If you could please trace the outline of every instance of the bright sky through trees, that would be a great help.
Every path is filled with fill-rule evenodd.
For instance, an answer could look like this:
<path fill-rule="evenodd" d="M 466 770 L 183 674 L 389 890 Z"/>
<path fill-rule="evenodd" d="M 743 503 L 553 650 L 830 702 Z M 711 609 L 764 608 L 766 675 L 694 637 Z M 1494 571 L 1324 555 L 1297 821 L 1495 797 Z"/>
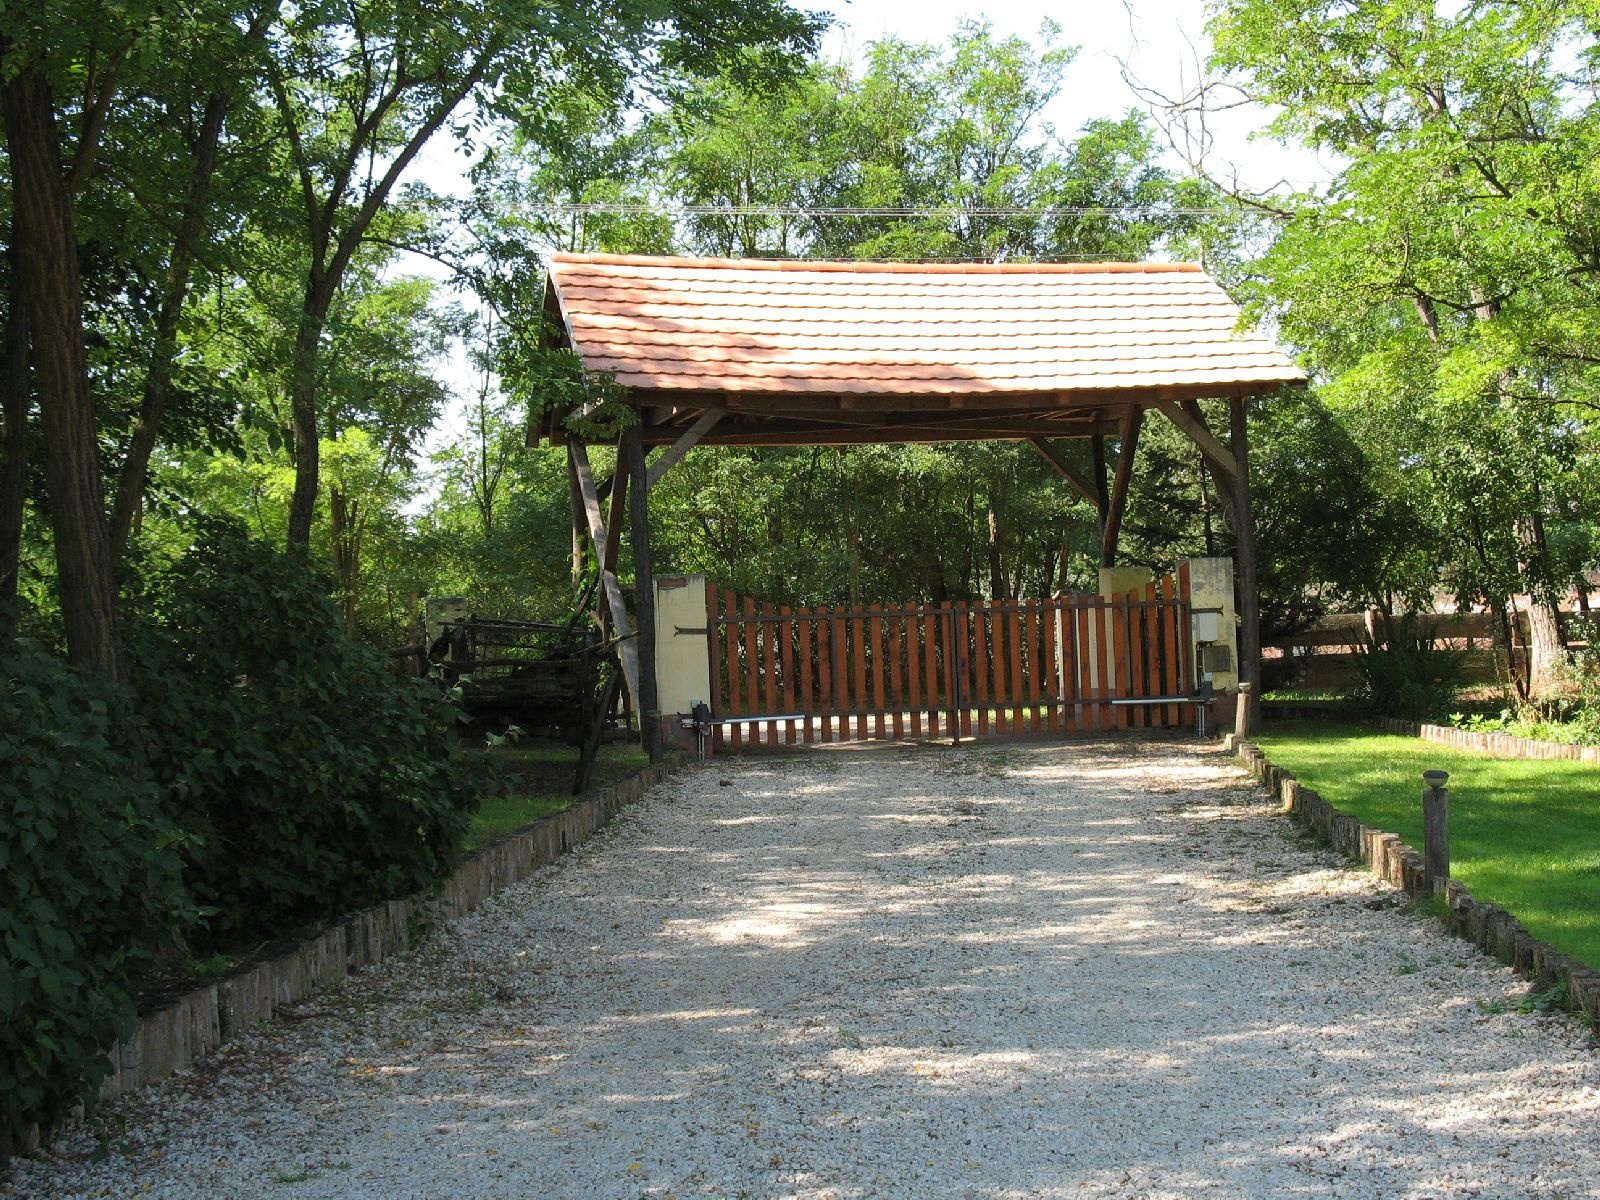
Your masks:
<path fill-rule="evenodd" d="M 1145 103 L 1124 78 L 1124 65 L 1131 80 L 1154 92 L 1177 98 L 1194 87 L 1210 44 L 1204 33 L 1205 14 L 1203 0 L 1107 0 L 1094 4 L 1064 5 L 1048 0 L 914 0 L 831 0 L 800 5 L 832 14 L 840 24 L 823 41 L 825 58 L 858 55 L 870 42 L 890 35 L 912 41 L 943 41 L 963 20 L 988 20 L 998 35 L 1036 38 L 1043 22 L 1051 19 L 1062 27 L 1061 42 L 1080 47 L 1061 94 L 1046 116 L 1062 133 L 1070 133 L 1091 118 L 1113 115 Z M 1227 181 L 1234 166 L 1246 187 L 1265 190 L 1282 180 L 1299 187 L 1322 182 L 1332 172 L 1309 153 L 1266 142 L 1250 143 L 1249 134 L 1266 122 L 1262 112 L 1251 109 L 1218 115 L 1211 124 L 1218 161 L 1213 168 Z"/>

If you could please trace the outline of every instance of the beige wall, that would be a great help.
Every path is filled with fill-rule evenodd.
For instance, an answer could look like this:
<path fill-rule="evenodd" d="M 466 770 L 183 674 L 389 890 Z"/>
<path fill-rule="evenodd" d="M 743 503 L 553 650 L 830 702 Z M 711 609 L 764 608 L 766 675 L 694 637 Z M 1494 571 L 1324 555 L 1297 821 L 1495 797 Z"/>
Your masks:
<path fill-rule="evenodd" d="M 1238 627 L 1234 599 L 1233 560 L 1225 557 L 1188 559 L 1191 590 L 1192 634 L 1215 633 L 1215 644 L 1227 647 L 1231 669 L 1212 671 L 1213 687 L 1218 693 L 1237 691 L 1238 675 Z M 1201 640 L 1195 636 L 1195 645 L 1198 685 L 1201 668 Z M 1202 628 L 1215 619 L 1215 630 Z M 1221 610 L 1211 616 L 1202 610 Z"/>
<path fill-rule="evenodd" d="M 699 700 L 714 706 L 708 650 L 706 587 L 706 577 L 698 575 L 656 577 L 656 652 L 658 707 L 664 718 L 673 714 L 689 714 L 694 701 Z"/>

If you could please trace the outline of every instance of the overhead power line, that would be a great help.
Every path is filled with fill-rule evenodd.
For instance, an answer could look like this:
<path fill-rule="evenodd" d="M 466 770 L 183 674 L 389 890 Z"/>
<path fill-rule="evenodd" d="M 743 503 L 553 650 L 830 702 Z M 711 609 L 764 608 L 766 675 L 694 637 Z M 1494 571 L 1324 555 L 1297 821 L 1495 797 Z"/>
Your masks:
<path fill-rule="evenodd" d="M 730 216 L 912 219 L 964 217 L 1017 218 L 1126 217 L 1140 215 L 1134 210 L 1104 206 L 1062 206 L 1039 208 L 1016 206 L 968 207 L 952 206 L 924 207 L 821 207 L 769 205 L 660 205 L 644 203 L 599 202 L 595 203 L 536 203 L 525 206 L 529 210 L 556 216 L 604 215 L 646 217 Z M 1235 215 L 1249 210 L 1236 206 L 1185 207 L 1163 208 L 1155 215 L 1197 217 Z"/>

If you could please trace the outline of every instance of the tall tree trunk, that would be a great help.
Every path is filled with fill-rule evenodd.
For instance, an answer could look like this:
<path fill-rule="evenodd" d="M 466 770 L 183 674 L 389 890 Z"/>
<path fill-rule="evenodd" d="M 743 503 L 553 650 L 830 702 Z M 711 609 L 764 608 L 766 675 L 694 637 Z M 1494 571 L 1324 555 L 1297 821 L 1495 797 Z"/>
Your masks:
<path fill-rule="evenodd" d="M 335 487 L 330 490 L 330 542 L 335 572 L 342 593 L 340 601 L 347 637 L 355 637 L 357 601 L 360 567 L 360 531 L 353 505 L 341 488 Z"/>
<path fill-rule="evenodd" d="M 318 495 L 320 436 L 317 406 L 317 377 L 320 361 L 320 343 L 334 289 L 324 272 L 314 267 L 308 280 L 293 356 L 290 382 L 295 480 L 288 519 L 287 540 L 290 545 L 309 545 Z"/>
<path fill-rule="evenodd" d="M 1199 499 L 1203 526 L 1204 552 L 1207 557 L 1216 557 L 1215 535 L 1213 519 L 1213 507 L 1211 501 L 1211 488 L 1210 471 L 1206 464 L 1204 454 L 1198 456 Z"/>
<path fill-rule="evenodd" d="M 7 312 L 3 346 L 4 361 L 0 365 L 0 388 L 5 389 L 0 400 L 0 609 L 17 599 L 27 484 L 27 422 L 30 405 L 29 338 L 27 304 L 17 248 L 14 237 L 7 258 Z"/>
<path fill-rule="evenodd" d="M 1497 639 L 1504 647 L 1508 675 L 1520 700 L 1525 702 L 1531 699 L 1524 667 L 1526 663 L 1519 665 L 1517 658 L 1517 635 L 1518 615 L 1513 600 L 1507 599 L 1495 605 L 1501 634 Z"/>
<path fill-rule="evenodd" d="M 119 681 L 125 674 L 119 630 L 113 554 L 107 521 L 86 355 L 73 200 L 62 167 L 53 96 L 47 80 L 29 65 L 24 65 L 4 84 L 4 117 L 13 177 L 13 218 L 27 296 L 47 484 L 57 563 L 57 583 L 70 658 Z"/>
<path fill-rule="evenodd" d="M 1537 515 L 1517 521 L 1517 536 L 1523 552 L 1523 571 L 1527 578 L 1529 629 L 1527 679 L 1528 696 L 1533 699 L 1541 698 L 1558 682 L 1567 660 L 1567 647 L 1560 627 L 1557 609 L 1541 599 L 1542 581 L 1537 578 L 1537 565 L 1545 561 L 1547 550 L 1543 537 L 1542 520 Z"/>
<path fill-rule="evenodd" d="M 1110 513 L 1110 493 L 1107 472 L 1107 463 L 1104 436 L 1096 431 L 1091 438 L 1091 479 L 1096 495 L 1096 506 L 1099 519 L 1099 532 L 1103 536 Z M 1095 420 L 1099 420 L 1099 413 L 1095 412 Z"/>
<path fill-rule="evenodd" d="M 1006 598 L 1007 583 L 1004 559 L 1004 540 L 997 508 L 998 501 L 991 499 L 987 516 L 987 557 L 990 598 L 997 601 Z"/>
<path fill-rule="evenodd" d="M 205 230 L 205 219 L 223 126 L 230 99 L 227 92 L 218 92 L 208 99 L 195 152 L 195 163 L 163 284 L 137 421 L 117 486 L 111 521 L 112 550 L 119 556 L 124 552 L 144 497 L 149 464 L 171 392 L 180 323 L 191 280 L 192 270 Z"/>

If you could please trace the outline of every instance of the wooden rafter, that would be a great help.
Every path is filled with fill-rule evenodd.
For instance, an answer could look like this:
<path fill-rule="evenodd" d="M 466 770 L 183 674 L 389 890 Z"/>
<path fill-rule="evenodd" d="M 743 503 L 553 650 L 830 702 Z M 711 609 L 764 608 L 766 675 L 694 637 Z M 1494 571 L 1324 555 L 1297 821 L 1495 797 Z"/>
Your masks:
<path fill-rule="evenodd" d="M 721 432 L 716 439 L 704 444 L 722 446 L 841 446 L 982 441 L 1026 441 L 1036 437 L 1053 437 L 1068 436 L 1053 430 L 1035 425 L 1020 427 L 906 427 L 896 431 L 893 437 L 866 435 L 852 429 L 829 426 Z"/>

